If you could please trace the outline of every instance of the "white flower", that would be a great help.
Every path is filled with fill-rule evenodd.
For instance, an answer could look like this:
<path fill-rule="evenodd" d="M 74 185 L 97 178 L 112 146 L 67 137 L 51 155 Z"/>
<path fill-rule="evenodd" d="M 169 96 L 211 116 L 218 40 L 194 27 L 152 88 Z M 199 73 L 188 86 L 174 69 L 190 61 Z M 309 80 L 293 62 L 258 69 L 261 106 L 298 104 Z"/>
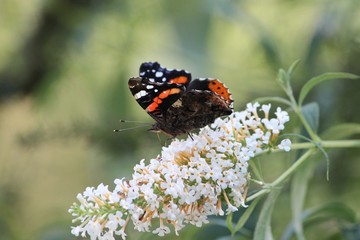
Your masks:
<path fill-rule="evenodd" d="M 109 231 L 105 233 L 98 239 L 105 240 L 116 240 L 113 234 L 115 233 L 113 231 Z"/>
<path fill-rule="evenodd" d="M 279 119 L 280 124 L 283 124 L 289 121 L 289 116 L 287 112 L 286 111 L 282 111 L 280 107 L 278 107 L 276 112 L 275 113 L 277 117 L 278 121 Z"/>
<path fill-rule="evenodd" d="M 227 209 L 226 212 L 227 215 L 233 212 L 239 211 L 238 210 L 238 208 L 230 204 L 229 204 Z"/>
<path fill-rule="evenodd" d="M 119 236 L 121 236 L 121 238 L 125 240 L 127 235 L 126 236 L 125 229 L 124 228 L 119 231 L 116 231 L 115 234 Z"/>
<path fill-rule="evenodd" d="M 250 103 L 249 103 L 246 105 L 247 109 L 247 111 L 252 113 L 256 113 L 257 109 L 260 105 L 259 103 L 255 102 L 254 104 Z"/>
<path fill-rule="evenodd" d="M 76 236 L 79 236 L 80 232 L 84 231 L 83 230 L 80 226 L 75 226 L 77 227 L 70 227 L 72 228 L 71 233 L 72 234 Z"/>
<path fill-rule="evenodd" d="M 268 118 L 270 109 L 271 108 L 271 104 L 265 105 L 267 104 L 263 104 L 261 107 L 261 108 L 265 115 L 265 118 Z"/>
<path fill-rule="evenodd" d="M 166 234 L 170 233 L 170 229 L 166 226 L 162 226 L 158 228 L 153 231 L 153 233 L 158 235 L 160 236 L 164 236 Z"/>
<path fill-rule="evenodd" d="M 289 139 L 285 139 L 283 140 L 282 140 L 278 146 L 279 149 L 282 150 L 286 151 L 286 152 L 290 151 L 291 147 L 291 141 Z"/>
<path fill-rule="evenodd" d="M 273 119 L 267 120 L 269 119 L 263 119 L 262 122 L 263 124 L 264 122 L 265 126 L 267 129 L 272 131 L 272 133 L 277 134 L 279 134 L 280 130 L 283 130 L 284 128 L 284 127 L 280 122 L 278 119 Z"/>
<path fill-rule="evenodd" d="M 90 221 L 86 224 L 85 228 L 85 232 L 89 235 L 91 240 L 95 240 L 96 239 L 101 236 L 100 235 L 102 230 L 100 223 L 96 221 Z"/>
<path fill-rule="evenodd" d="M 129 220 L 133 222 L 134 228 L 139 231 L 152 232 L 160 236 L 170 233 L 170 229 L 165 223 L 173 226 L 177 235 L 187 222 L 199 227 L 208 222 L 208 216 L 216 214 L 221 215 L 225 214 L 221 207 L 223 199 L 227 205 L 226 214 L 237 211 L 239 207 L 246 207 L 245 203 L 249 177 L 248 161 L 256 155 L 274 146 L 280 132 L 289 118 L 288 113 L 277 107 L 276 118 L 269 118 L 270 105 L 255 104 L 247 104 L 247 110 L 240 112 L 236 112 L 225 118 L 219 118 L 212 124 L 201 129 L 198 134 L 183 140 L 174 139 L 167 147 L 163 147 L 160 155 L 146 163 L 144 159 L 134 166 L 134 172 L 131 180 L 116 179 L 114 191 L 110 191 L 107 185 L 99 184 L 97 188 L 90 187 L 77 197 L 81 205 L 75 204 L 69 211 L 76 221 L 80 221 L 80 225 L 72 228 L 71 233 L 76 236 L 90 236 L 90 239 L 114 239 L 114 235 L 126 238 L 125 229 Z M 277 147 L 289 152 L 291 143 L 289 139 L 284 139 Z M 161 225 L 156 229 L 150 228 L 156 218 Z M 259 108 L 261 115 L 257 112 Z"/>
<path fill-rule="evenodd" d="M 119 225 L 121 227 L 125 225 L 125 220 L 121 217 L 123 217 L 123 213 L 120 211 L 116 211 L 116 213 L 114 214 L 109 214 L 108 217 L 108 222 L 104 225 L 111 231 L 115 231 Z"/>
<path fill-rule="evenodd" d="M 89 200 L 93 200 L 95 195 L 94 192 L 94 187 L 87 187 L 83 194 L 83 196 L 89 199 Z"/>
<path fill-rule="evenodd" d="M 107 195 L 108 194 L 109 194 L 108 186 L 103 184 L 102 182 L 101 184 L 99 184 L 97 188 L 94 191 L 94 195 L 98 196 L 102 196 L 106 197 Z"/>

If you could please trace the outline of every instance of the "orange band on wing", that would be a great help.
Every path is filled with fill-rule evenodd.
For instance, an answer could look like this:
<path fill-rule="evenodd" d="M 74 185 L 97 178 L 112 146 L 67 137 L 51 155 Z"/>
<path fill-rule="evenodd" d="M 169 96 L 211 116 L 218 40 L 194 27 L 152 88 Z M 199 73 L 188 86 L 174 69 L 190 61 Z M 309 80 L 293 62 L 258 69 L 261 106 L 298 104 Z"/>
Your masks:
<path fill-rule="evenodd" d="M 161 99 L 165 99 L 166 98 L 170 95 L 179 93 L 182 91 L 178 88 L 171 88 L 173 89 L 166 90 L 160 93 L 158 97 Z"/>
<path fill-rule="evenodd" d="M 149 112 L 153 112 L 157 110 L 159 106 L 159 104 L 155 102 L 152 103 L 148 106 L 146 110 Z"/>
<path fill-rule="evenodd" d="M 184 84 L 188 82 L 189 82 L 189 78 L 184 76 L 179 76 L 181 77 L 177 77 L 170 80 L 169 83 Z"/>
<path fill-rule="evenodd" d="M 173 88 L 169 90 L 171 91 L 170 92 L 169 95 L 176 94 L 181 92 L 181 89 L 177 88 Z"/>
<path fill-rule="evenodd" d="M 169 95 L 181 93 L 181 89 L 177 88 L 171 88 L 173 89 L 166 90 L 162 92 L 156 97 L 154 98 L 152 103 L 148 106 L 146 110 L 149 112 L 153 112 L 157 110 L 159 106 L 163 101 L 163 99 L 166 99 Z"/>

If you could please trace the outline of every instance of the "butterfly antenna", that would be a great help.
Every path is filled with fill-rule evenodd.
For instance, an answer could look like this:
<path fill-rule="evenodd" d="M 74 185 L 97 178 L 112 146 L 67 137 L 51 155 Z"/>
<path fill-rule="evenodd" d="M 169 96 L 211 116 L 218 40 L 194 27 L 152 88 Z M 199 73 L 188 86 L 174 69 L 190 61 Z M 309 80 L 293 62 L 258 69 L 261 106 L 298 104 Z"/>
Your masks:
<path fill-rule="evenodd" d="M 135 123 L 140 124 L 142 125 L 138 125 L 133 127 L 118 129 L 115 129 L 114 132 L 120 132 L 138 128 L 150 126 L 153 124 L 148 122 L 135 121 L 131 121 L 122 119 L 118 120 L 122 123 Z"/>
<path fill-rule="evenodd" d="M 139 121 L 131 121 L 122 119 L 118 120 L 122 123 L 137 123 L 147 125 L 152 125 L 152 123 Z"/>
<path fill-rule="evenodd" d="M 113 132 L 121 132 L 133 129 L 141 128 L 142 127 L 146 127 L 146 125 L 140 125 L 142 126 L 137 126 L 128 128 L 118 129 L 113 130 Z"/>

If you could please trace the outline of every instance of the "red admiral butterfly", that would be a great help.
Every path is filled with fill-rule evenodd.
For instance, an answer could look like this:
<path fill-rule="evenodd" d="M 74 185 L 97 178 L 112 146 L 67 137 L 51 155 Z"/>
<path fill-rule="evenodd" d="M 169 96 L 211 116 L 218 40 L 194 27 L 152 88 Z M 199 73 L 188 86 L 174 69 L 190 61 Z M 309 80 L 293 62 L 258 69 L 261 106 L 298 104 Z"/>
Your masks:
<path fill-rule="evenodd" d="M 130 78 L 128 83 L 130 90 L 137 101 L 140 105 L 156 122 L 149 131 L 161 131 L 174 137 L 180 134 L 188 133 L 194 129 L 203 127 L 214 122 L 216 118 L 231 114 L 233 101 L 230 93 L 227 87 L 217 79 L 212 79 L 208 78 L 191 80 L 191 74 L 184 70 L 178 70 L 166 69 L 156 62 L 145 62 L 140 67 L 140 77 L 136 77 Z"/>

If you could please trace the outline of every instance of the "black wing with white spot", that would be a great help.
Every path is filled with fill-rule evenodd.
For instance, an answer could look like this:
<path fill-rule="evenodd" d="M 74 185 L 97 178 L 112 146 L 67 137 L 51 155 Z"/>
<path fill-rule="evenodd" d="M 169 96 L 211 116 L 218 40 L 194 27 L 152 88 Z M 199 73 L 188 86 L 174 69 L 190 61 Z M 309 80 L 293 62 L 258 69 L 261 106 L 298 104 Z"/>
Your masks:
<path fill-rule="evenodd" d="M 185 70 L 171 69 L 167 69 L 163 67 L 157 62 L 144 62 L 146 63 L 142 63 L 140 67 L 139 72 L 140 77 L 146 78 L 150 81 L 148 82 L 167 83 L 173 83 L 180 84 L 186 87 L 188 87 L 187 86 L 191 80 L 191 74 Z"/>
<path fill-rule="evenodd" d="M 185 91 L 187 86 L 191 80 L 191 74 L 183 70 L 169 70 L 160 66 L 160 64 L 156 62 L 148 62 L 142 64 L 140 67 L 140 77 L 130 78 L 128 84 L 129 88 L 139 105 L 144 109 L 155 119 L 159 121 L 174 102 L 178 100 Z"/>

